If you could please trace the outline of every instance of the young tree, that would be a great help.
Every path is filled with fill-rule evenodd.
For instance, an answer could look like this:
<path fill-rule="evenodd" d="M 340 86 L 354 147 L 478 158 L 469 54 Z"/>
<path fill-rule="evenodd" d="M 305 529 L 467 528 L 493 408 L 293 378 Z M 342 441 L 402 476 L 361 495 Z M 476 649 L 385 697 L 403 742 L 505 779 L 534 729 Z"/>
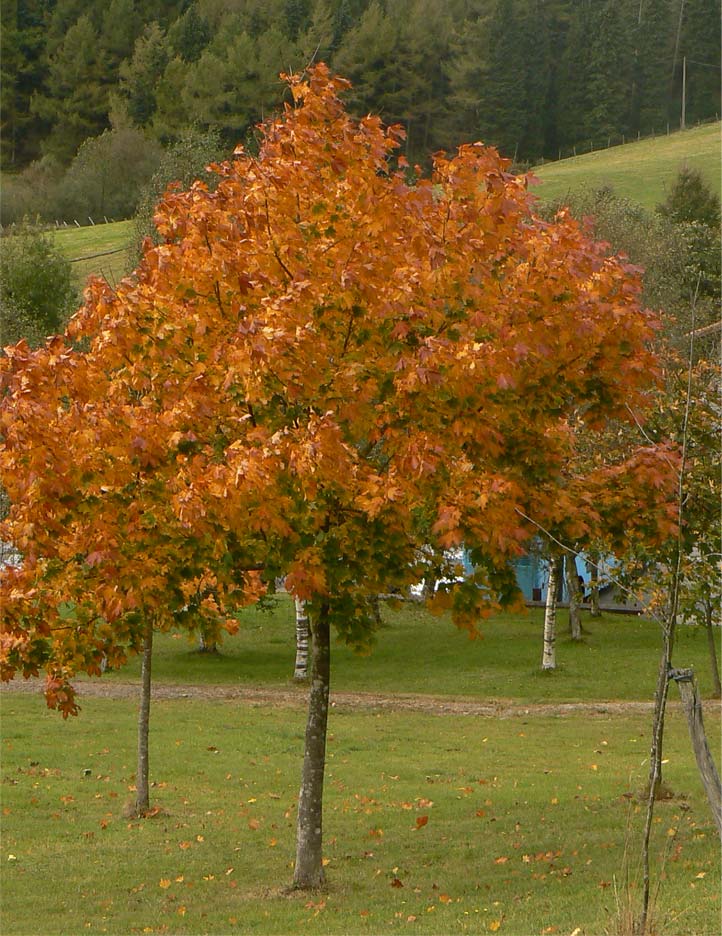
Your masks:
<path fill-rule="evenodd" d="M 404 588 L 421 578 L 429 559 L 465 542 L 477 571 L 470 580 L 440 589 L 433 599 L 474 635 L 480 616 L 519 597 L 509 562 L 536 531 L 525 515 L 547 525 L 578 511 L 578 491 L 568 492 L 560 469 L 574 452 L 571 416 L 593 427 L 644 405 L 656 361 L 646 346 L 654 332 L 654 316 L 640 309 L 634 271 L 590 241 L 564 212 L 550 224 L 534 217 L 525 180 L 508 174 L 509 163 L 479 144 L 463 147 L 455 158 L 437 157 L 432 178 L 407 182 L 403 158 L 397 171 L 388 166 L 403 134 L 370 116 L 356 122 L 347 115 L 337 95 L 349 85 L 322 65 L 289 79 L 294 104 L 265 126 L 258 158 L 237 149 L 234 160 L 215 167 L 221 181 L 213 192 L 203 184 L 166 196 L 155 217 L 162 244 L 148 247 L 135 276 L 113 289 L 95 280 L 67 335 L 31 356 L 21 345 L 4 363 L 2 476 L 12 480 L 10 516 L 3 529 L 26 557 L 21 569 L 2 578 L 5 676 L 50 667 L 49 699 L 66 707 L 71 670 L 107 648 L 116 658 L 139 640 L 138 614 L 167 612 L 168 594 L 209 593 L 213 611 L 259 593 L 250 569 L 261 565 L 268 581 L 285 572 L 288 591 L 308 606 L 312 633 L 311 683 L 297 830 L 296 887 L 322 884 L 322 803 L 332 627 L 350 646 L 367 647 L 378 625 L 369 596 Z M 657 492 L 638 507 L 641 512 L 664 510 L 665 460 L 651 447 L 636 462 Z M 60 630 L 64 604 L 75 585 L 86 624 Z M 39 440 L 35 412 L 57 429 Z M 48 474 L 48 462 L 62 480 L 60 493 Z M 84 341 L 82 352 L 66 341 Z"/>

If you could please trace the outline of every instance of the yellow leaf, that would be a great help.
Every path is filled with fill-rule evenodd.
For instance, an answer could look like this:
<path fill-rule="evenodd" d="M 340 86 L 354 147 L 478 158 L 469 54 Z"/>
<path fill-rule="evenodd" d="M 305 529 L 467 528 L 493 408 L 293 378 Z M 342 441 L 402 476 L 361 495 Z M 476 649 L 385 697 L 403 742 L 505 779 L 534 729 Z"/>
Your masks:
<path fill-rule="evenodd" d="M 167 889 L 171 886 L 171 882 L 170 879 L 160 879 L 159 883 L 159 887 L 163 889 Z"/>
<path fill-rule="evenodd" d="M 177 913 L 182 916 L 186 915 L 187 910 L 185 906 L 183 905 L 182 905 L 178 908 Z"/>
<path fill-rule="evenodd" d="M 492 920 L 488 925 L 488 929 L 493 932 L 498 931 L 501 926 L 501 919 L 496 920 Z"/>
<path fill-rule="evenodd" d="M 446 894 L 441 894 L 439 897 L 440 902 L 447 904 L 452 902 L 453 898 Z"/>

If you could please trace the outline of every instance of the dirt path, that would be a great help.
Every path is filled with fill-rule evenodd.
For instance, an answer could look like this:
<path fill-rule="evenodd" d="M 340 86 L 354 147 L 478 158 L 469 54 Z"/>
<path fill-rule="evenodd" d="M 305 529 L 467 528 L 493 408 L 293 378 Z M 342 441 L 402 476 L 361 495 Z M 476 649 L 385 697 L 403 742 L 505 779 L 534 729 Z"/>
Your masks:
<path fill-rule="evenodd" d="M 582 713 L 592 717 L 604 717 L 617 714 L 644 714 L 652 711 L 652 702 L 632 701 L 529 703 L 525 704 L 502 700 L 480 700 L 412 694 L 397 694 L 389 696 L 373 693 L 341 692 L 331 693 L 331 705 L 338 711 L 411 711 L 436 715 L 449 715 L 506 718 L 522 717 L 562 717 Z M 262 687 L 214 685 L 193 686 L 161 684 L 153 687 L 154 700 L 193 699 L 208 701 L 232 700 L 258 707 L 269 706 L 288 708 L 305 706 L 307 698 L 307 687 Z M 138 683 L 98 680 L 77 683 L 78 699 L 93 697 L 112 699 L 135 699 L 138 694 Z M 2 693 L 26 692 L 41 692 L 42 680 L 33 679 L 14 681 L 1 687 Z M 705 710 L 719 711 L 719 702 L 709 700 L 704 703 Z M 668 703 L 674 708 L 680 706 L 678 701 Z"/>

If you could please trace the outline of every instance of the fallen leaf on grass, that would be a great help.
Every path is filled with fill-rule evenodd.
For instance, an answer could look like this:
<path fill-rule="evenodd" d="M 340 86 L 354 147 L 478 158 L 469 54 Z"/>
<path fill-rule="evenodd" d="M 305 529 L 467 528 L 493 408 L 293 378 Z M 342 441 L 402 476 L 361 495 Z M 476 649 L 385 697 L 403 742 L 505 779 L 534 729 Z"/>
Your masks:
<path fill-rule="evenodd" d="M 159 883 L 159 887 L 163 889 L 167 889 L 171 886 L 171 882 L 170 879 L 160 879 Z"/>
<path fill-rule="evenodd" d="M 390 883 L 390 886 L 394 888 L 403 888 L 404 885 L 400 879 L 396 877 L 394 877 Z"/>
<path fill-rule="evenodd" d="M 451 903 L 454 899 L 452 897 L 444 893 L 439 895 L 439 901 L 445 904 Z"/>
<path fill-rule="evenodd" d="M 503 864 L 508 862 L 509 860 L 508 856 L 500 856 L 495 859 L 495 864 Z"/>
<path fill-rule="evenodd" d="M 416 820 L 414 830 L 418 830 L 422 828 L 427 825 L 429 819 L 428 815 L 417 816 Z"/>
<path fill-rule="evenodd" d="M 501 926 L 502 922 L 501 918 L 496 920 L 492 920 L 488 925 L 488 929 L 493 932 L 498 931 Z"/>

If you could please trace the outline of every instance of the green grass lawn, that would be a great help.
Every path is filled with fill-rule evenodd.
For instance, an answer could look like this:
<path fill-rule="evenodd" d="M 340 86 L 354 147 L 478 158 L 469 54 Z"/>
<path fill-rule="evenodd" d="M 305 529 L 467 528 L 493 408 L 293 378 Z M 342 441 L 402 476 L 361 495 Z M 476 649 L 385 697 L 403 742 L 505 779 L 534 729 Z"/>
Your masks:
<path fill-rule="evenodd" d="M 536 167 L 533 171 L 543 182 L 533 190 L 545 202 L 562 200 L 571 192 L 584 188 L 596 189 L 606 185 L 612 186 L 617 193 L 650 209 L 664 200 L 680 168 L 685 164 L 700 171 L 711 188 L 719 194 L 721 187 L 721 148 L 720 135 L 722 124 L 715 123 L 650 139 L 643 140 Z"/>
<path fill-rule="evenodd" d="M 117 283 L 127 271 L 128 259 L 127 253 L 124 249 L 119 252 L 86 260 L 78 259 L 107 251 L 128 247 L 133 231 L 133 221 L 123 221 L 79 228 L 71 227 L 54 231 L 55 244 L 67 258 L 76 261 L 72 264 L 78 287 L 82 288 L 88 276 L 92 274 L 104 276 L 111 284 Z"/>
<path fill-rule="evenodd" d="M 88 700 L 81 717 L 64 722 L 32 695 L 3 694 L 3 759 L 2 930 L 3 934 L 158 933 L 407 933 L 602 934 L 614 926 L 615 884 L 624 900 L 626 867 L 638 887 L 638 850 L 643 811 L 629 795 L 644 781 L 649 719 L 641 716 L 498 719 L 394 713 L 331 713 L 325 810 L 328 892 L 290 896 L 282 891 L 292 877 L 295 816 L 304 723 L 304 707 L 282 710 L 218 702 L 156 702 L 151 719 L 153 801 L 161 811 L 153 818 L 133 822 L 122 817 L 123 804 L 133 796 L 135 705 L 129 701 Z M 657 912 L 668 920 L 667 933 L 715 934 L 719 923 L 719 849 L 679 713 L 668 718 L 665 772 L 677 798 L 658 804 L 653 843 Z M 710 736 L 718 737 L 719 718 L 708 718 Z"/>
<path fill-rule="evenodd" d="M 557 653 L 558 671 L 541 673 L 542 610 L 502 615 L 483 624 L 483 639 L 474 641 L 453 626 L 447 616 L 434 617 L 421 606 L 408 603 L 396 611 L 383 606 L 384 628 L 378 633 L 376 645 L 368 656 L 360 656 L 336 640 L 332 647 L 332 689 L 384 693 L 420 693 L 525 702 L 631 699 L 648 700 L 653 697 L 660 647 L 659 627 L 635 616 L 607 615 L 594 620 L 584 615 L 586 633 L 581 643 L 573 643 L 566 635 L 566 612 L 560 609 Z M 279 686 L 292 682 L 294 658 L 294 608 L 288 596 L 278 596 L 276 608 L 269 613 L 251 609 L 242 612 L 239 633 L 225 639 L 219 655 L 199 654 L 185 635 L 158 635 L 154 654 L 154 677 L 161 681 L 173 683 Z M 701 628 L 679 627 L 674 663 L 696 668 L 703 696 L 711 691 L 706 635 Z M 126 667 L 103 678 L 125 680 L 139 677 L 139 660 L 135 659 Z"/>

